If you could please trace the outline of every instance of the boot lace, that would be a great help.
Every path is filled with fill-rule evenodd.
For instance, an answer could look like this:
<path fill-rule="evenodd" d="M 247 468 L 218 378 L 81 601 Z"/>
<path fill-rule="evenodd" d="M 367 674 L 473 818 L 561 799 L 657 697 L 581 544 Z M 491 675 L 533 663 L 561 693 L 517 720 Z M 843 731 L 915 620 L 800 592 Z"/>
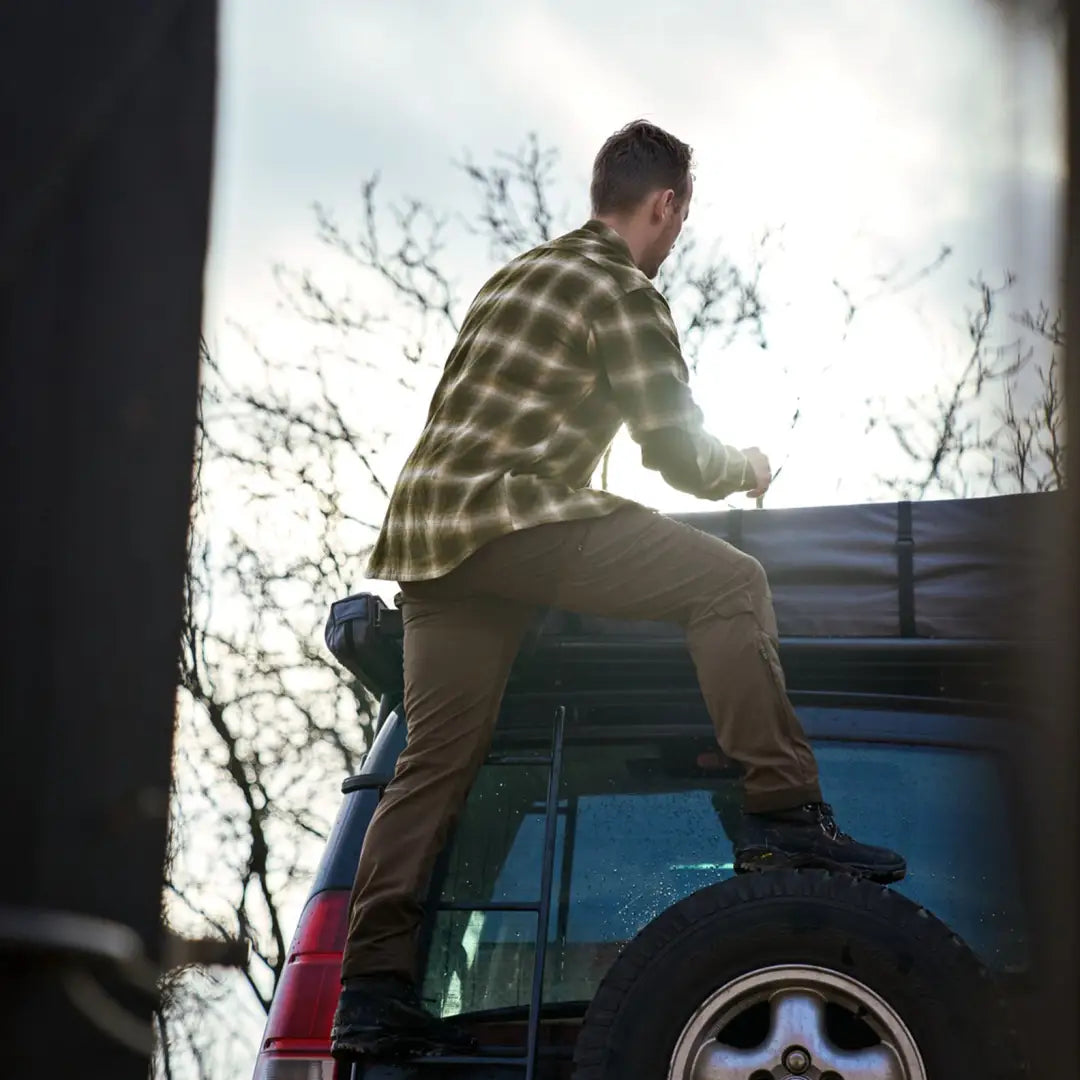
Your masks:
<path fill-rule="evenodd" d="M 814 803 L 804 807 L 814 815 L 823 831 L 831 840 L 843 842 L 852 842 L 852 837 L 841 831 L 835 819 L 832 807 L 826 803 Z"/>

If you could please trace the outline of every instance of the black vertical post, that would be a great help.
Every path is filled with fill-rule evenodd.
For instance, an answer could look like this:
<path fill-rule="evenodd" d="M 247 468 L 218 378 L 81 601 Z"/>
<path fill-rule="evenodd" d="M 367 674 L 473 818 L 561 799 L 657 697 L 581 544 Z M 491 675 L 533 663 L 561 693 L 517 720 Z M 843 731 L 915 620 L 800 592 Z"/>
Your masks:
<path fill-rule="evenodd" d="M 1065 44 L 1062 68 L 1066 105 L 1067 179 L 1065 189 L 1065 227 L 1062 234 L 1066 344 L 1064 353 L 1067 447 L 1065 529 L 1044 538 L 1045 556 L 1055 567 L 1054 597 L 1032 595 L 1024 620 L 1037 625 L 1050 645 L 1028 665 L 1026 699 L 1036 706 L 1041 721 L 1022 732 L 1019 754 L 1026 768 L 1024 831 L 1019 870 L 1023 875 L 1028 902 L 1036 980 L 1036 1001 L 1022 1025 L 1035 1076 L 1049 1076 L 1080 1056 L 1077 1016 L 1080 1011 L 1080 976 L 1077 969 L 1080 846 L 1080 602 L 1080 502 L 1077 498 L 1080 461 L 1080 351 L 1076 344 L 1080 330 L 1080 1 L 1064 0 L 1058 7 L 1064 18 Z M 1050 625 L 1048 611 L 1056 613 Z"/>
<path fill-rule="evenodd" d="M 1077 777 L 1080 770 L 1080 504 L 1077 485 L 1080 480 L 1080 234 L 1080 2 L 1070 0 L 1066 5 L 1066 40 L 1064 74 L 1066 82 L 1067 152 L 1066 217 L 1064 233 L 1064 308 L 1066 328 L 1065 373 L 1067 452 L 1067 534 L 1059 539 L 1057 550 L 1061 586 L 1067 599 L 1066 624 L 1055 633 L 1061 654 L 1056 673 L 1057 697 L 1054 726 L 1042 748 L 1044 768 L 1036 779 L 1038 790 L 1047 792 L 1052 800 L 1041 823 L 1042 848 L 1040 893 L 1046 905 L 1039 924 L 1045 929 L 1044 953 L 1048 960 L 1041 1011 L 1043 1029 L 1038 1035 L 1041 1074 L 1048 1075 L 1064 1060 L 1075 1061 L 1080 1053 L 1080 1035 L 1076 1021 L 1080 1011 L 1080 975 L 1077 968 L 1080 912 L 1080 784 Z"/>
<path fill-rule="evenodd" d="M 216 0 L 119 0 L 88 4 L 37 0 L 0 7 L 0 516 L 6 551 L 0 589 L 0 685 L 3 775 L 0 785 L 0 915 L 0 1020 L 5 1078 L 48 1077 L 67 1071 L 119 1080 L 146 1076 L 152 998 L 101 966 L 103 998 L 83 997 L 80 1012 L 53 944 L 30 957 L 31 942 L 56 935 L 52 911 L 95 916 L 127 928 L 152 958 L 158 953 L 178 647 L 190 492 L 215 102 Z M 80 924 L 85 954 L 108 945 L 107 934 Z M 108 1023 L 109 998 L 124 1011 L 124 1023 Z"/>

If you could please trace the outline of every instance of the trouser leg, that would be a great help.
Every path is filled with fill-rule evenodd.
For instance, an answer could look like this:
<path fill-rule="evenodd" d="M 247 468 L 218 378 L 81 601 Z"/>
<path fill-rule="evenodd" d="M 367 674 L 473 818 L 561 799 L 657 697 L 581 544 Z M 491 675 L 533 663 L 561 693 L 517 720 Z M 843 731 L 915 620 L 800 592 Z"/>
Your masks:
<path fill-rule="evenodd" d="M 472 588 L 497 590 L 500 595 L 532 604 L 545 604 L 580 613 L 619 618 L 671 621 L 683 625 L 703 695 L 722 751 L 744 767 L 745 808 L 752 813 L 781 809 L 821 799 L 816 761 L 788 698 L 778 651 L 777 627 L 767 578 L 759 562 L 724 541 L 641 507 L 630 507 L 607 516 L 525 530 L 500 539 L 479 552 L 463 570 Z"/>
<path fill-rule="evenodd" d="M 523 530 L 489 543 L 445 579 L 405 587 L 405 668 L 408 744 L 366 836 L 354 889 L 342 976 L 383 971 L 411 974 L 421 901 L 434 861 L 445 842 L 487 749 L 510 667 L 535 607 L 549 605 L 585 614 L 676 622 L 682 625 L 721 750 L 744 768 L 745 807 L 755 813 L 821 800 L 816 762 L 787 697 L 777 649 L 777 630 L 767 580 L 759 563 L 725 542 L 641 508 L 631 507 L 608 516 Z"/>
<path fill-rule="evenodd" d="M 463 804 L 469 788 L 487 751 L 508 673 L 533 610 L 526 605 L 487 597 L 448 597 L 438 583 L 405 586 L 404 619 L 404 704 L 408 740 L 365 836 L 350 905 L 349 932 L 342 967 L 342 978 L 368 974 L 397 974 L 410 979 L 414 974 L 416 937 L 431 871 Z"/>

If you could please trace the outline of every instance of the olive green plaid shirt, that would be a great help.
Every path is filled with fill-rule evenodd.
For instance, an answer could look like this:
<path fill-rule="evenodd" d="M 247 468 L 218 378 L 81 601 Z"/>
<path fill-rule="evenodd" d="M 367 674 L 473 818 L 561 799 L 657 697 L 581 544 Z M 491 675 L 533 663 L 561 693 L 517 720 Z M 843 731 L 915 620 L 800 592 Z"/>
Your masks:
<path fill-rule="evenodd" d="M 690 436 L 702 482 L 698 497 L 717 499 L 753 486 L 753 474 L 744 455 L 707 434 L 688 385 L 688 374 L 668 304 L 633 260 L 620 234 L 599 221 L 588 224 L 515 258 L 485 284 L 471 305 L 431 402 L 426 425 L 397 482 L 366 575 L 405 582 L 444 576 L 487 542 L 512 531 L 547 523 L 605 515 L 628 503 L 622 498 L 588 486 L 603 454 L 624 421 L 636 442 L 658 429 L 679 428 Z"/>

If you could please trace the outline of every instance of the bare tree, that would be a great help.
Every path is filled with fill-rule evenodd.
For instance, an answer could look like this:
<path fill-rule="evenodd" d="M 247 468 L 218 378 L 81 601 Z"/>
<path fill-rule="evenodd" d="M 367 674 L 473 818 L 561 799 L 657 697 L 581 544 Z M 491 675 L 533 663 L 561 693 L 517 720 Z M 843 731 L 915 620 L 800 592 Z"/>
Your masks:
<path fill-rule="evenodd" d="M 908 465 L 904 472 L 881 477 L 887 489 L 903 499 L 933 496 L 965 497 L 1000 493 L 1054 490 L 1065 485 L 1064 399 L 1061 383 L 1061 351 L 1065 343 L 1062 313 L 1044 306 L 1005 318 L 1000 310 L 1016 280 L 1007 273 L 1000 285 L 992 286 L 980 277 L 971 284 L 978 300 L 966 317 L 968 346 L 957 368 L 947 369 L 940 383 L 927 395 L 907 398 L 900 410 L 881 401 L 873 410 L 866 430 L 873 430 L 881 415 Z"/>
<path fill-rule="evenodd" d="M 264 1016 L 283 966 L 297 897 L 302 893 L 332 821 L 334 781 L 355 770 L 367 742 L 371 716 L 370 700 L 345 678 L 320 646 L 320 630 L 330 603 L 348 591 L 356 573 L 345 554 L 362 550 L 375 529 L 356 512 L 349 487 L 359 477 L 374 483 L 362 435 L 325 391 L 324 359 L 288 368 L 263 357 L 251 377 L 233 383 L 208 354 L 203 357 L 204 380 L 197 435 L 196 478 L 178 678 L 178 714 L 172 828 L 177 854 L 168 867 L 166 900 L 170 921 L 187 931 L 247 939 L 252 960 L 242 972 L 249 998 Z M 235 1005 L 236 987 L 228 975 L 193 969 L 171 982 L 159 1020 L 159 1072 L 210 1077 L 232 1071 L 222 1011 Z"/>

